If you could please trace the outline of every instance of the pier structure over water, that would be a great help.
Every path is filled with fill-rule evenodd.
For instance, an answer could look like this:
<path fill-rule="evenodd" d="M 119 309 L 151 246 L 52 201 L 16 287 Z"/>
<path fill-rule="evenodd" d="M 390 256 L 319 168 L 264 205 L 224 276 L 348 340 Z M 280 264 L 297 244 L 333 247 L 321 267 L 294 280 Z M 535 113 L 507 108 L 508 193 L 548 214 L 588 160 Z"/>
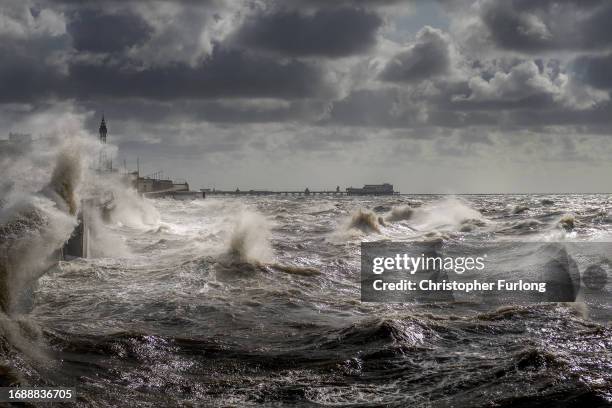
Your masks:
<path fill-rule="evenodd" d="M 345 191 L 341 191 L 339 186 L 334 190 L 311 190 L 307 188 L 303 190 L 281 190 L 277 191 L 271 190 L 239 190 L 241 189 L 231 190 L 201 189 L 203 195 L 220 195 L 243 196 L 267 196 L 271 195 L 294 196 L 306 196 L 325 195 L 344 196 L 383 195 L 396 195 L 400 193 L 395 191 L 394 192 L 392 184 L 385 183 L 380 185 L 366 185 L 362 188 L 358 188 L 348 187 Z"/>
<path fill-rule="evenodd" d="M 288 190 L 284 191 L 260 190 L 242 190 L 238 189 L 234 190 L 230 190 L 200 189 L 206 195 L 228 195 L 249 196 L 247 195 L 256 196 L 278 195 L 291 196 L 297 196 L 320 195 L 347 195 L 347 193 L 339 190 L 340 189 L 332 190 L 328 190 L 312 191 L 307 188 L 304 190 Z"/>

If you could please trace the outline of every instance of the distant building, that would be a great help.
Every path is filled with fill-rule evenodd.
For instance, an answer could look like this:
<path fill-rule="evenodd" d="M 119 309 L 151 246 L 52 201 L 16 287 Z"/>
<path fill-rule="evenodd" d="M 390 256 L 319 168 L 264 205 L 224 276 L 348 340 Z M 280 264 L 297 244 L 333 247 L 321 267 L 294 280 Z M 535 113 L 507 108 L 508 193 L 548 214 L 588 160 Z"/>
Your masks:
<path fill-rule="evenodd" d="M 366 185 L 362 188 L 356 188 L 350 187 L 346 188 L 347 195 L 390 195 L 397 194 L 394 190 L 393 185 L 388 183 L 384 183 L 382 184 L 374 184 Z"/>
<path fill-rule="evenodd" d="M 150 177 L 151 176 L 140 177 L 137 172 L 130 173 L 132 184 L 137 191 L 142 194 L 144 193 L 168 191 L 190 191 L 189 184 L 185 181 L 175 181 L 168 179 L 162 179 Z"/>
<path fill-rule="evenodd" d="M 140 164 L 137 158 L 137 170 L 129 173 L 126 168 L 122 178 L 126 184 L 137 190 L 139 194 L 154 193 L 163 193 L 167 192 L 174 193 L 182 193 L 186 196 L 190 191 L 189 184 L 184 180 L 174 181 L 164 177 L 163 172 L 160 171 L 144 177 L 140 175 Z M 98 167 L 98 172 L 103 173 L 108 173 L 117 172 L 118 168 L 113 168 L 112 159 L 107 158 L 107 140 L 108 130 L 104 115 L 102 115 L 99 130 L 99 141 L 101 145 Z"/>
<path fill-rule="evenodd" d="M 190 191 L 189 184 L 185 181 L 176 181 L 173 183 L 173 187 L 175 191 Z"/>
<path fill-rule="evenodd" d="M 136 188 L 139 193 L 143 193 L 161 191 L 170 190 L 174 190 L 174 183 L 170 180 L 163 180 L 146 177 L 138 177 Z"/>
<path fill-rule="evenodd" d="M 154 184 L 155 180 L 150 178 L 138 177 L 137 182 L 136 188 L 139 193 L 143 193 L 150 192 L 154 191 Z"/>

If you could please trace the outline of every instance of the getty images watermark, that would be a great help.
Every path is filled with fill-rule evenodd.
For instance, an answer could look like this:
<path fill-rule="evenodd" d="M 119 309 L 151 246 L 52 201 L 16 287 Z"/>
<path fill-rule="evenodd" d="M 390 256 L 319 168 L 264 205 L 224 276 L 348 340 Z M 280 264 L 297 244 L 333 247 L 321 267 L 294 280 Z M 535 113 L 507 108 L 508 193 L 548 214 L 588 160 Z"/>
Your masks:
<path fill-rule="evenodd" d="M 422 279 L 418 280 L 402 279 L 398 282 L 385 282 L 382 278 L 373 281 L 373 289 L 379 291 L 392 290 L 404 290 L 413 291 L 417 290 L 428 291 L 463 291 L 467 293 L 475 291 L 488 291 L 497 290 L 514 291 L 518 290 L 527 291 L 537 291 L 543 294 L 546 290 L 546 282 L 525 282 L 521 279 L 513 282 L 498 278 L 496 282 L 486 282 L 476 279 L 466 282 L 444 279 L 440 281 L 432 279 Z M 372 270 L 373 274 L 381 274 L 386 271 L 404 271 L 412 276 L 418 272 L 431 271 L 451 271 L 460 275 L 468 271 L 484 271 L 487 255 L 479 257 L 448 257 L 419 255 L 415 257 L 405 254 L 397 254 L 393 257 L 386 257 L 382 256 L 374 258 Z"/>
<path fill-rule="evenodd" d="M 437 241 L 413 243 L 383 242 L 362 242 L 361 265 L 361 297 L 364 302 L 465 301 L 490 303 L 573 302 L 585 294 L 609 302 L 610 262 L 607 257 L 612 255 L 612 243 L 561 243 L 539 242 L 469 243 L 445 243 Z"/>

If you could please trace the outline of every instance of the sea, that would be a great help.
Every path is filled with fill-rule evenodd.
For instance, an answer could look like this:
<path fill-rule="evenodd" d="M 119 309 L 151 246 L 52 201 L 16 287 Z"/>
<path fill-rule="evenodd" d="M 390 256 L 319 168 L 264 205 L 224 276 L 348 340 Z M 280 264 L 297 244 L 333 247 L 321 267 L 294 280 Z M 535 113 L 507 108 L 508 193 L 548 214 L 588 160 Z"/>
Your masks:
<path fill-rule="evenodd" d="M 41 198 L 32 205 L 48 218 L 34 223 L 32 214 L 17 222 L 4 211 L 3 248 L 5 312 L 0 315 L 0 386 L 76 387 L 78 407 L 612 407 L 612 331 L 609 320 L 612 309 L 612 270 L 603 263 L 608 278 L 592 293 L 574 302 L 528 302 L 486 305 L 463 302 L 361 302 L 361 242 L 389 241 L 410 244 L 431 240 L 475 246 L 503 242 L 612 242 L 612 196 L 605 194 L 528 195 L 412 195 L 369 197 L 325 196 L 272 196 L 216 197 L 187 201 L 135 197 L 109 205 L 98 219 L 91 221 L 89 257 L 62 260 L 40 267 L 39 252 L 25 251 L 34 245 L 51 252 L 57 227 L 50 219 L 64 216 Z M 17 285 L 8 281 L 14 257 L 31 278 Z"/>

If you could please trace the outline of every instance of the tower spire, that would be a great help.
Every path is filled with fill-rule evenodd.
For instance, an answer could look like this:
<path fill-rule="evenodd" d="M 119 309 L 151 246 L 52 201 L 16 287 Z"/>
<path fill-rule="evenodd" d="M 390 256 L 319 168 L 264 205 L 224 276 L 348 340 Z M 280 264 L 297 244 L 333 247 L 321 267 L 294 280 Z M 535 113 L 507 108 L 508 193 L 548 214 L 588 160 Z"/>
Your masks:
<path fill-rule="evenodd" d="M 100 141 L 101 143 L 106 144 L 107 136 L 107 128 L 106 126 L 104 114 L 102 114 L 102 118 L 99 129 Z"/>
<path fill-rule="evenodd" d="M 104 113 L 103 112 L 101 122 L 99 128 L 99 136 L 101 145 L 100 153 L 98 169 L 101 172 L 105 172 L 110 170 L 112 166 L 107 159 L 106 145 L 107 141 L 107 129 L 105 121 Z"/>

